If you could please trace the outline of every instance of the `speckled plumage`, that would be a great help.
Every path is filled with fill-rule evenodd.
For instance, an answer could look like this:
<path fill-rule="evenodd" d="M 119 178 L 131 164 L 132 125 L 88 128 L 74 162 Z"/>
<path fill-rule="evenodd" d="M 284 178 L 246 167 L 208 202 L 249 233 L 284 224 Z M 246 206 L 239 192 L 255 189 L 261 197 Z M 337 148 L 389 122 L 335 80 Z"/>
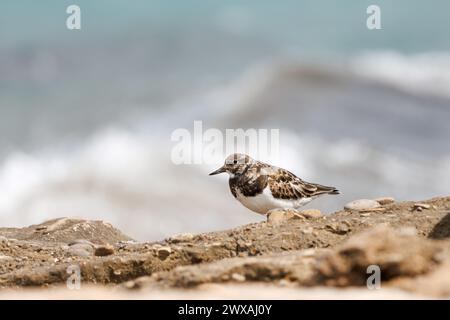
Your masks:
<path fill-rule="evenodd" d="M 321 195 L 328 194 L 340 194 L 336 188 L 313 183 L 306 182 L 287 170 L 277 167 L 255 160 L 244 154 L 233 154 L 226 159 L 224 166 L 210 174 L 215 174 L 226 172 L 230 173 L 229 186 L 232 194 L 237 199 L 246 207 L 256 212 L 263 214 L 270 210 L 279 208 L 286 209 L 296 209 L 302 206 Z"/>

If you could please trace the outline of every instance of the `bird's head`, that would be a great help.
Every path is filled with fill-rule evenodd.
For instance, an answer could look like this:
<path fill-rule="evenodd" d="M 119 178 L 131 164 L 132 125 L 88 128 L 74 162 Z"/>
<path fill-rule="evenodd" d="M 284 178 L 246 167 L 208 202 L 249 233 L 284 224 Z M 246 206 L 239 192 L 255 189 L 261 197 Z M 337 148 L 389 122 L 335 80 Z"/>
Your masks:
<path fill-rule="evenodd" d="M 210 173 L 209 175 L 214 175 L 219 174 L 225 172 L 229 173 L 232 178 L 234 175 L 243 173 L 247 168 L 247 167 L 253 163 L 255 163 L 253 159 L 247 155 L 238 153 L 234 153 L 226 158 L 225 161 L 224 165 L 218 169 Z"/>

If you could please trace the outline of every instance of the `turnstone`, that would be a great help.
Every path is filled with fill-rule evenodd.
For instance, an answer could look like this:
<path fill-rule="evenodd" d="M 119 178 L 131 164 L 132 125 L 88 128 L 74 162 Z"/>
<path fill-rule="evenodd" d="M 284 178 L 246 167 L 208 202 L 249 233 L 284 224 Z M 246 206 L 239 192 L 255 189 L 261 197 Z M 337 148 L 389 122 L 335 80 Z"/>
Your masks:
<path fill-rule="evenodd" d="M 209 175 L 214 175 L 225 172 L 229 173 L 229 185 L 232 195 L 246 207 L 251 210 L 261 214 L 265 214 L 271 210 L 276 209 L 297 209 L 319 196 L 326 194 L 340 194 L 336 188 L 313 183 L 306 182 L 287 170 L 264 163 L 253 159 L 247 155 L 235 153 L 227 157 L 223 166 Z"/>

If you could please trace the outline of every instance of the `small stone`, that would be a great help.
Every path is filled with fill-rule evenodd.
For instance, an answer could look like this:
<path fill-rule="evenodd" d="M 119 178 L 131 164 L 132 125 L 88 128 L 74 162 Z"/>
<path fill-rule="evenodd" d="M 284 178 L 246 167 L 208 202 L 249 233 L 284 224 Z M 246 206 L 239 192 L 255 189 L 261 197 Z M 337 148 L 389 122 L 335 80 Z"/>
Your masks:
<path fill-rule="evenodd" d="M 190 233 L 183 233 L 181 234 L 175 235 L 169 238 L 169 242 L 173 243 L 188 242 L 192 241 L 194 239 L 194 235 Z"/>
<path fill-rule="evenodd" d="M 79 243 L 81 244 L 75 244 L 69 247 L 67 251 L 69 253 L 73 256 L 88 257 L 93 255 L 94 253 L 94 249 L 91 245 L 87 244 L 83 244 Z"/>
<path fill-rule="evenodd" d="M 245 282 L 246 278 L 245 276 L 237 273 L 233 273 L 231 276 L 231 279 L 238 282 Z"/>
<path fill-rule="evenodd" d="M 368 199 L 358 199 L 360 200 L 355 200 L 346 204 L 344 207 L 345 210 L 355 210 L 355 211 L 375 209 L 380 207 L 381 205 L 377 201 Z"/>
<path fill-rule="evenodd" d="M 221 276 L 221 280 L 224 281 L 229 281 L 230 280 L 230 276 L 227 274 L 225 274 Z"/>
<path fill-rule="evenodd" d="M 106 256 L 111 255 L 113 254 L 115 250 L 113 246 L 109 244 L 104 245 L 98 246 L 97 246 L 95 250 L 95 256 Z"/>
<path fill-rule="evenodd" d="M 415 203 L 413 207 L 414 210 L 422 211 L 424 209 L 430 209 L 431 207 L 431 205 L 424 203 Z"/>
<path fill-rule="evenodd" d="M 316 254 L 316 250 L 313 248 L 308 248 L 310 249 L 305 249 L 301 251 L 301 255 L 306 257 L 313 256 Z"/>
<path fill-rule="evenodd" d="M 124 282 L 124 287 L 127 289 L 137 289 L 141 286 L 138 283 L 138 282 L 131 280 Z"/>
<path fill-rule="evenodd" d="M 165 260 L 171 253 L 172 251 L 170 247 L 166 246 L 163 246 L 159 248 L 157 250 L 158 257 L 162 260 Z"/>
<path fill-rule="evenodd" d="M 381 205 L 386 205 L 390 204 L 395 203 L 395 199 L 392 197 L 382 197 L 374 199 L 376 201 Z"/>
<path fill-rule="evenodd" d="M 302 233 L 305 234 L 311 234 L 313 233 L 313 229 L 312 227 L 308 227 L 306 228 L 301 230 Z"/>
<path fill-rule="evenodd" d="M 223 243 L 221 242 L 215 242 L 211 243 L 211 246 L 214 247 L 222 247 L 223 245 Z"/>
<path fill-rule="evenodd" d="M 341 223 L 333 223 L 326 225 L 326 229 L 331 232 L 337 234 L 342 235 L 347 233 L 351 230 L 349 225 L 347 222 L 343 222 Z"/>
<path fill-rule="evenodd" d="M 299 213 L 306 218 L 310 219 L 319 218 L 323 216 L 324 216 L 320 210 L 316 209 L 306 209 L 308 210 L 303 210 Z"/>
<path fill-rule="evenodd" d="M 285 279 L 280 279 L 282 280 L 279 280 L 278 284 L 281 286 L 288 286 L 292 283 L 291 282 Z"/>
<path fill-rule="evenodd" d="M 3 236 L 0 236 L 0 243 L 3 243 L 8 244 L 9 241 L 7 240 L 9 239 Z"/>
<path fill-rule="evenodd" d="M 275 226 L 283 224 L 292 219 L 295 217 L 294 213 L 291 211 L 274 209 L 276 210 L 272 210 L 267 213 L 267 220 L 268 224 Z"/>

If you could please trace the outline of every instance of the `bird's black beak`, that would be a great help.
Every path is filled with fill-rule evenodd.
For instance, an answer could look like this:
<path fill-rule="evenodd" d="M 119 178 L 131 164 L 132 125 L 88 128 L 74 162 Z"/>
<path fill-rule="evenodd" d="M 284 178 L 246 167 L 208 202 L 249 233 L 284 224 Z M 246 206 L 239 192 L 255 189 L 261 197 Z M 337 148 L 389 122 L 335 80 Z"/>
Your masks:
<path fill-rule="evenodd" d="M 212 175 L 216 175 L 221 173 L 226 172 L 226 170 L 224 166 L 222 166 L 222 167 L 214 171 L 209 174 L 210 176 Z"/>

